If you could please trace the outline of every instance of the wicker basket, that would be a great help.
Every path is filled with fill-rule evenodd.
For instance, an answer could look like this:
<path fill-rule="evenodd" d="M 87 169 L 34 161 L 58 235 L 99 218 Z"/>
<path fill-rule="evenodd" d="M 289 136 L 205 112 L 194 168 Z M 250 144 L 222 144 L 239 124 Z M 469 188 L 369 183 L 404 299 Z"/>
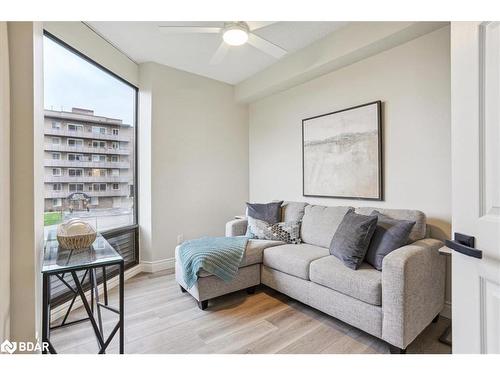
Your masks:
<path fill-rule="evenodd" d="M 61 247 L 67 249 L 81 249 L 90 247 L 95 240 L 97 235 L 95 229 L 89 224 L 79 219 L 72 219 L 67 222 L 59 225 L 57 231 L 57 238 Z"/>

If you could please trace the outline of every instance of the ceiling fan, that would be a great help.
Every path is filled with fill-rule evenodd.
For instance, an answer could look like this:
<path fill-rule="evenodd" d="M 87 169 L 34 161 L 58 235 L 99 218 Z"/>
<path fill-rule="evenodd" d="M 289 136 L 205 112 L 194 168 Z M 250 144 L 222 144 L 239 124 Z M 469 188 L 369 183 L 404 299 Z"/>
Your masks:
<path fill-rule="evenodd" d="M 188 34 L 192 33 L 213 34 L 217 34 L 223 38 L 221 43 L 210 60 L 210 64 L 218 64 L 223 60 L 231 46 L 239 46 L 247 43 L 269 55 L 278 59 L 285 55 L 287 51 L 267 40 L 255 34 L 254 31 L 268 26 L 275 22 L 226 22 L 223 27 L 201 26 L 159 26 L 161 32 L 168 34 Z"/>

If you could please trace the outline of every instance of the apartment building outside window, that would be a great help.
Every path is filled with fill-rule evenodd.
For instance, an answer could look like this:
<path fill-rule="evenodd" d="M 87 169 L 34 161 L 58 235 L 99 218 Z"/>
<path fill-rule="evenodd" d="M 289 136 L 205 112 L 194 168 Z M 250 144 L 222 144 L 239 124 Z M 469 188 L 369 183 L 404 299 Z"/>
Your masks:
<path fill-rule="evenodd" d="M 71 138 L 67 140 L 67 145 L 70 147 L 82 147 L 83 145 L 83 140 L 81 139 L 75 139 Z"/>
<path fill-rule="evenodd" d="M 44 43 L 45 169 L 45 232 L 54 231 L 59 223 L 76 217 L 85 220 L 97 229 L 124 258 L 126 267 L 137 264 L 139 258 L 136 191 L 137 187 L 136 158 L 137 88 L 45 31 Z M 54 298 L 67 299 L 71 296 L 58 295 L 55 285 Z"/>
<path fill-rule="evenodd" d="M 83 169 L 68 169 L 68 175 L 72 177 L 81 177 L 83 174 Z"/>
<path fill-rule="evenodd" d="M 73 124 L 68 124 L 67 127 L 69 131 L 83 131 L 84 129 L 83 125 Z"/>
<path fill-rule="evenodd" d="M 100 141 L 95 140 L 93 141 L 92 141 L 91 145 L 93 146 L 91 147 L 98 148 L 106 148 L 106 142 L 104 141 Z"/>
<path fill-rule="evenodd" d="M 82 154 L 68 154 L 67 156 L 69 161 L 85 161 L 89 159 Z"/>
<path fill-rule="evenodd" d="M 106 134 L 106 128 L 104 127 L 92 126 L 92 132 L 95 134 Z"/>
<path fill-rule="evenodd" d="M 76 183 L 70 183 L 69 186 L 69 191 L 72 192 L 83 192 L 84 190 L 84 184 Z"/>
<path fill-rule="evenodd" d="M 95 162 L 105 162 L 106 160 L 106 156 L 104 155 L 92 155 L 92 161 Z"/>

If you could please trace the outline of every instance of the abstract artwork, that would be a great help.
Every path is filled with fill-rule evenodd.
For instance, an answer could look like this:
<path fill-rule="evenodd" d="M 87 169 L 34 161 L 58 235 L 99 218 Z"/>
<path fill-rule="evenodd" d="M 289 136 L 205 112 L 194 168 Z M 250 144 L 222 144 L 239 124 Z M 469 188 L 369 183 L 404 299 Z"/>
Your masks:
<path fill-rule="evenodd" d="M 303 196 L 309 196 L 344 198 L 352 199 L 383 200 L 382 161 L 382 140 L 381 101 L 374 102 L 330 113 L 309 118 L 302 121 L 303 160 Z"/>

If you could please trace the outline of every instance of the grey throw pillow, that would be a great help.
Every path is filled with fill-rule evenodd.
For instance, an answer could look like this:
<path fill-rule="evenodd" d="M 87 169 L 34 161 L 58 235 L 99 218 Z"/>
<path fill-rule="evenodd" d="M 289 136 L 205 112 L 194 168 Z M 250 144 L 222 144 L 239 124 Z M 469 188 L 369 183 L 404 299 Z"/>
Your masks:
<path fill-rule="evenodd" d="M 247 216 L 251 217 L 255 219 L 264 221 L 270 224 L 275 224 L 281 221 L 281 206 L 283 203 L 283 201 L 277 201 L 279 202 L 274 202 L 262 204 L 258 203 L 247 203 Z"/>
<path fill-rule="evenodd" d="M 378 217 L 377 225 L 365 258 L 366 262 L 373 266 L 375 268 L 380 271 L 382 270 L 382 263 L 385 256 L 398 248 L 407 244 L 411 230 L 415 224 L 415 221 L 401 220 L 393 219 L 375 210 L 370 214 Z"/>
<path fill-rule="evenodd" d="M 338 258 L 348 267 L 355 270 L 359 268 L 364 258 L 377 224 L 377 216 L 369 216 L 357 214 L 351 209 L 345 215 L 333 237 L 330 246 L 330 254 Z"/>

